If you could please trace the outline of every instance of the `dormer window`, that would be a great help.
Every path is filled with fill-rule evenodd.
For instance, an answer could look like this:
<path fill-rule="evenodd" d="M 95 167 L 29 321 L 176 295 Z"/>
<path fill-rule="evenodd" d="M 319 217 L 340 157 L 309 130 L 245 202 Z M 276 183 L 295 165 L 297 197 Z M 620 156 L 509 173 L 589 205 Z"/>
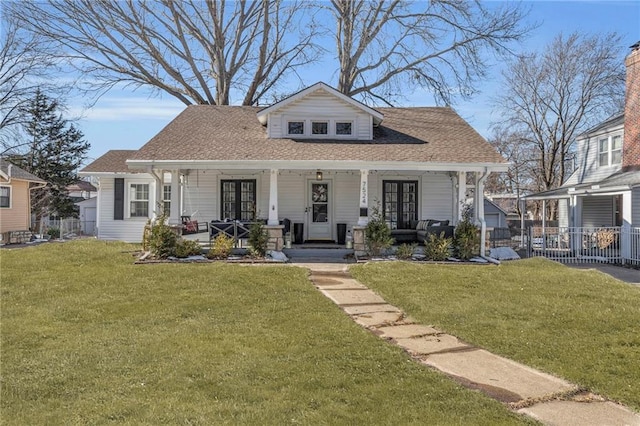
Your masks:
<path fill-rule="evenodd" d="M 311 126 L 313 135 L 327 135 L 328 133 L 328 124 L 327 122 L 323 122 L 313 121 Z"/>
<path fill-rule="evenodd" d="M 304 135 L 304 121 L 289 121 L 288 124 L 288 134 L 291 135 Z"/>
<path fill-rule="evenodd" d="M 336 122 L 336 127 L 335 131 L 336 135 L 341 135 L 343 136 L 352 134 L 352 122 Z"/>
<path fill-rule="evenodd" d="M 621 164 L 622 160 L 622 135 L 616 135 L 601 138 L 598 142 L 598 163 L 600 167 L 604 167 Z"/>

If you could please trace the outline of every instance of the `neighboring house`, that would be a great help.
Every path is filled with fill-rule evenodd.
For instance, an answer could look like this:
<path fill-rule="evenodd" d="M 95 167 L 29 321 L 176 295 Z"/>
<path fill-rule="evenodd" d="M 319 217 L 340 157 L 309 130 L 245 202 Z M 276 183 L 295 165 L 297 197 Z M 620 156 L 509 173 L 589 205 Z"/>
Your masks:
<path fill-rule="evenodd" d="M 66 187 L 67 192 L 69 197 L 70 197 L 76 202 L 89 199 L 97 196 L 97 188 L 88 181 L 81 180 Z"/>
<path fill-rule="evenodd" d="M 560 227 L 640 227 L 640 42 L 632 46 L 632 53 L 626 58 L 627 76 L 625 109 L 624 113 L 613 117 L 581 134 L 576 141 L 577 168 L 562 186 L 557 189 L 526 196 L 526 200 L 558 200 L 558 219 Z"/>
<path fill-rule="evenodd" d="M 489 172 L 507 170 L 508 164 L 482 137 L 451 108 L 371 108 L 344 95 L 323 83 L 317 83 L 267 108 L 240 106 L 189 106 L 145 145 L 134 151 L 109 151 L 81 171 L 81 175 L 98 177 L 98 238 L 140 242 L 145 222 L 163 207 L 170 215 L 170 222 L 178 224 L 182 215 L 192 215 L 199 221 L 224 220 L 251 220 L 255 214 L 266 221 L 268 229 L 282 232 L 279 224 L 286 218 L 303 231 L 305 240 L 337 240 L 337 224 L 345 224 L 354 232 L 365 225 L 378 201 L 391 228 L 406 229 L 421 219 L 447 220 L 454 225 L 460 218 L 467 187 L 475 186 L 474 208 L 478 224 L 484 224 L 483 185 Z"/>
<path fill-rule="evenodd" d="M 499 206 L 497 204 L 486 198 L 484 200 L 484 214 L 487 228 L 504 228 L 508 227 L 507 222 L 507 213 Z"/>
<path fill-rule="evenodd" d="M 4 159 L 0 159 L 0 238 L 2 243 L 29 241 L 31 233 L 27 231 L 29 230 L 31 222 L 31 214 L 30 191 L 35 188 L 45 186 L 46 182 L 32 174 L 16 166 L 11 164 Z"/>
<path fill-rule="evenodd" d="M 548 257 L 558 256 L 557 260 L 569 259 L 580 261 L 610 261 L 640 265 L 640 41 L 632 46 L 632 51 L 627 57 L 625 62 L 627 71 L 624 113 L 613 117 L 581 134 L 576 141 L 577 168 L 562 186 L 557 189 L 526 196 L 526 200 L 542 200 L 544 209 L 546 203 L 551 200 L 558 201 L 558 227 L 547 228 L 544 219 L 542 226 L 531 230 L 530 249 Z"/>

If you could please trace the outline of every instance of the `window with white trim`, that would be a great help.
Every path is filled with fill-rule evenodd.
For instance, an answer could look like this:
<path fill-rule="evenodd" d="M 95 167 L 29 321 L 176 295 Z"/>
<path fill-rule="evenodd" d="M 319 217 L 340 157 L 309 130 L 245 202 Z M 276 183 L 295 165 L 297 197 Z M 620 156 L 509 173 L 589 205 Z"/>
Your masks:
<path fill-rule="evenodd" d="M 130 206 L 129 215 L 131 217 L 149 217 L 149 184 L 131 183 L 129 186 L 129 208 Z"/>
<path fill-rule="evenodd" d="M 348 136 L 352 135 L 352 122 L 350 121 L 347 122 L 343 121 L 339 121 L 335 123 L 335 134 L 338 136 Z"/>
<path fill-rule="evenodd" d="M 287 123 L 287 127 L 288 135 L 304 135 L 304 121 L 290 121 Z"/>
<path fill-rule="evenodd" d="M 311 127 L 313 136 L 314 135 L 327 135 L 328 133 L 328 123 L 325 121 L 312 121 Z"/>
<path fill-rule="evenodd" d="M 163 209 L 164 213 L 168 215 L 170 214 L 171 202 L 171 185 L 166 183 L 163 187 Z"/>
<path fill-rule="evenodd" d="M 604 167 L 621 164 L 622 160 L 622 146 L 623 144 L 622 135 L 618 135 L 603 137 L 598 140 L 598 163 L 599 167 Z"/>
<path fill-rule="evenodd" d="M 10 208 L 11 206 L 11 187 L 9 186 L 0 186 L 0 208 Z"/>

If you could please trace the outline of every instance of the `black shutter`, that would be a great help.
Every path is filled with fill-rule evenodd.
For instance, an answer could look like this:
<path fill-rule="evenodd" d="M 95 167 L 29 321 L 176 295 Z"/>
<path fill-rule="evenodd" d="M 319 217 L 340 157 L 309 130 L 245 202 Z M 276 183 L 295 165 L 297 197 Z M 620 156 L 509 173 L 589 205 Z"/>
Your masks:
<path fill-rule="evenodd" d="M 124 178 L 114 178 L 114 220 L 124 220 Z"/>

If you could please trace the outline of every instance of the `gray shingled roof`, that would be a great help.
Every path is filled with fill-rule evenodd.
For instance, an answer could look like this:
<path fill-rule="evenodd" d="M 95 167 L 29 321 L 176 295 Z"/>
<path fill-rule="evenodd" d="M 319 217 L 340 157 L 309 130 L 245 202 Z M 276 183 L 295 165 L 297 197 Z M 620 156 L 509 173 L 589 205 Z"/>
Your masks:
<path fill-rule="evenodd" d="M 398 108 L 377 108 L 385 116 L 382 125 L 375 129 L 373 141 L 268 139 L 266 135 L 266 128 L 260 124 L 256 116 L 259 107 L 194 105 L 188 107 L 145 145 L 128 158 L 135 160 L 245 161 L 249 160 L 322 161 L 403 161 L 445 163 L 505 163 L 504 159 L 467 123 L 451 108 L 442 107 Z M 108 161 L 101 158 L 82 171 L 108 171 L 99 166 Z"/>
<path fill-rule="evenodd" d="M 102 173 L 106 172 L 119 173 L 131 173 L 131 172 L 126 164 L 126 160 L 132 157 L 136 152 L 136 150 L 111 150 L 91 163 L 81 170 L 81 173 Z"/>
<path fill-rule="evenodd" d="M 10 177 L 13 179 L 44 183 L 45 181 L 17 166 L 11 165 L 11 172 Z M 5 175 L 9 175 L 9 166 L 11 163 L 3 159 L 0 159 L 0 169 Z"/>

